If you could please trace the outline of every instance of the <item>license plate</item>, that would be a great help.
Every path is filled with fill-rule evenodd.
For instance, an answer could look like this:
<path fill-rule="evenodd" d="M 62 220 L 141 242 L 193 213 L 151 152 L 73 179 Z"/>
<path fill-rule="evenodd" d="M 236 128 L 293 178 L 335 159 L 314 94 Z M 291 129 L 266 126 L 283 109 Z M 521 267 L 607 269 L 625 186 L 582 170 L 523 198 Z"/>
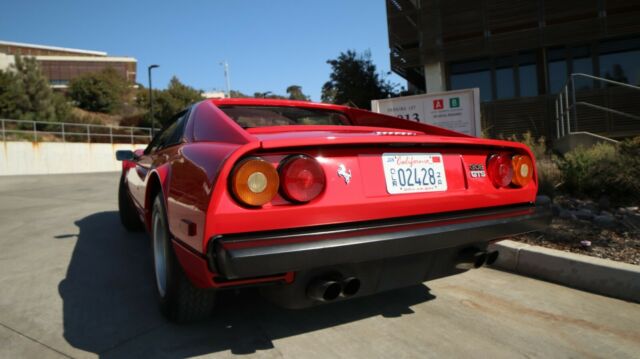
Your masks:
<path fill-rule="evenodd" d="M 401 194 L 423 192 L 435 192 L 447 190 L 447 184 L 442 154 L 437 153 L 383 153 L 382 158 L 387 191 L 391 194 Z"/>

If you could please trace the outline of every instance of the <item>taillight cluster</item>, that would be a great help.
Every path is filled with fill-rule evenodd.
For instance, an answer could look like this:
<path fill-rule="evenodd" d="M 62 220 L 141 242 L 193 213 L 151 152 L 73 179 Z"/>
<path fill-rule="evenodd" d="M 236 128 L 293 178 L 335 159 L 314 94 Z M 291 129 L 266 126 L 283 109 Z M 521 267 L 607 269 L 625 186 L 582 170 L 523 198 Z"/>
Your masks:
<path fill-rule="evenodd" d="M 258 207 L 270 202 L 278 192 L 287 200 L 294 203 L 306 203 L 314 199 L 324 191 L 326 183 L 324 171 L 320 165 L 314 158 L 304 155 L 294 155 L 285 158 L 281 161 L 277 169 L 270 163 L 259 157 L 253 157 L 247 158 L 237 164 L 232 172 L 231 181 L 231 189 L 234 196 L 240 203 L 250 206 Z"/>
<path fill-rule="evenodd" d="M 511 186 L 518 187 L 524 187 L 532 180 L 533 174 L 533 163 L 530 157 L 526 155 L 514 155 L 503 153 L 501 154 L 493 154 L 488 157 L 487 164 L 487 173 L 493 185 L 497 188 L 507 187 Z"/>

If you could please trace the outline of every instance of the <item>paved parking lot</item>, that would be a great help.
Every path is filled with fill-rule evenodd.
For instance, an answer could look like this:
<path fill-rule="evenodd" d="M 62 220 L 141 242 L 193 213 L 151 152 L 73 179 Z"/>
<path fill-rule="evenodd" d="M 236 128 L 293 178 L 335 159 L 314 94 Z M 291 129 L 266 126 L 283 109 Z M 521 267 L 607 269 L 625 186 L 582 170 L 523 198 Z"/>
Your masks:
<path fill-rule="evenodd" d="M 91 174 L 19 177 L 0 177 L 0 358 L 98 357 L 133 357 L 174 358 L 198 356 L 228 357 L 240 354 L 259 357 L 318 358 L 342 357 L 350 358 L 497 357 L 636 357 L 640 351 L 640 305 L 603 297 L 532 279 L 490 269 L 483 269 L 401 290 L 308 310 L 291 311 L 278 308 L 256 296 L 254 291 L 226 292 L 220 296 L 217 316 L 206 322 L 189 326 L 176 326 L 162 319 L 155 305 L 148 239 L 144 234 L 128 234 L 119 225 L 116 200 L 118 174 Z"/>

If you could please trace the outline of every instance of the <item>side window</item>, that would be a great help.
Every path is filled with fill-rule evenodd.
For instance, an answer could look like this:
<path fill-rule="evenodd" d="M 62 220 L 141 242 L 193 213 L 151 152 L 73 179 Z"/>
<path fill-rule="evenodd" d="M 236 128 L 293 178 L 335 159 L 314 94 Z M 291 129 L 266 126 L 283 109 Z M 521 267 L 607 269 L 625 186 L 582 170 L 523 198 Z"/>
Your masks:
<path fill-rule="evenodd" d="M 176 115 L 172 120 L 170 125 L 165 129 L 156 135 L 145 150 L 144 153 L 148 154 L 173 145 L 180 143 L 184 133 L 185 122 L 188 117 L 188 111 L 183 111 Z"/>
<path fill-rule="evenodd" d="M 167 135 L 166 139 L 161 143 L 161 148 L 165 148 L 181 143 L 184 133 L 186 123 L 189 116 L 189 111 L 183 112 L 181 116 L 168 128 Z"/>

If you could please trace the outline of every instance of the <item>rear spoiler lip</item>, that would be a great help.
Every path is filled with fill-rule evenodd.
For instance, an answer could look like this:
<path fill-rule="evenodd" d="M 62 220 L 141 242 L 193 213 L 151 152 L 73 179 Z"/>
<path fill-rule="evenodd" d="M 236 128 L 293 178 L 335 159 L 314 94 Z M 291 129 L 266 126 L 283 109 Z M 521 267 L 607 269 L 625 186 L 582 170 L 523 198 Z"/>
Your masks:
<path fill-rule="evenodd" d="M 337 137 L 333 138 L 327 137 L 266 140 L 260 141 L 260 149 L 269 150 L 285 148 L 293 148 L 325 146 L 350 146 L 373 145 L 404 145 L 437 146 L 448 147 L 455 146 L 512 149 L 517 148 L 530 152 L 526 145 L 516 142 L 497 140 L 489 140 L 472 137 L 451 137 L 427 135 L 407 136 L 383 136 L 349 137 Z"/>

